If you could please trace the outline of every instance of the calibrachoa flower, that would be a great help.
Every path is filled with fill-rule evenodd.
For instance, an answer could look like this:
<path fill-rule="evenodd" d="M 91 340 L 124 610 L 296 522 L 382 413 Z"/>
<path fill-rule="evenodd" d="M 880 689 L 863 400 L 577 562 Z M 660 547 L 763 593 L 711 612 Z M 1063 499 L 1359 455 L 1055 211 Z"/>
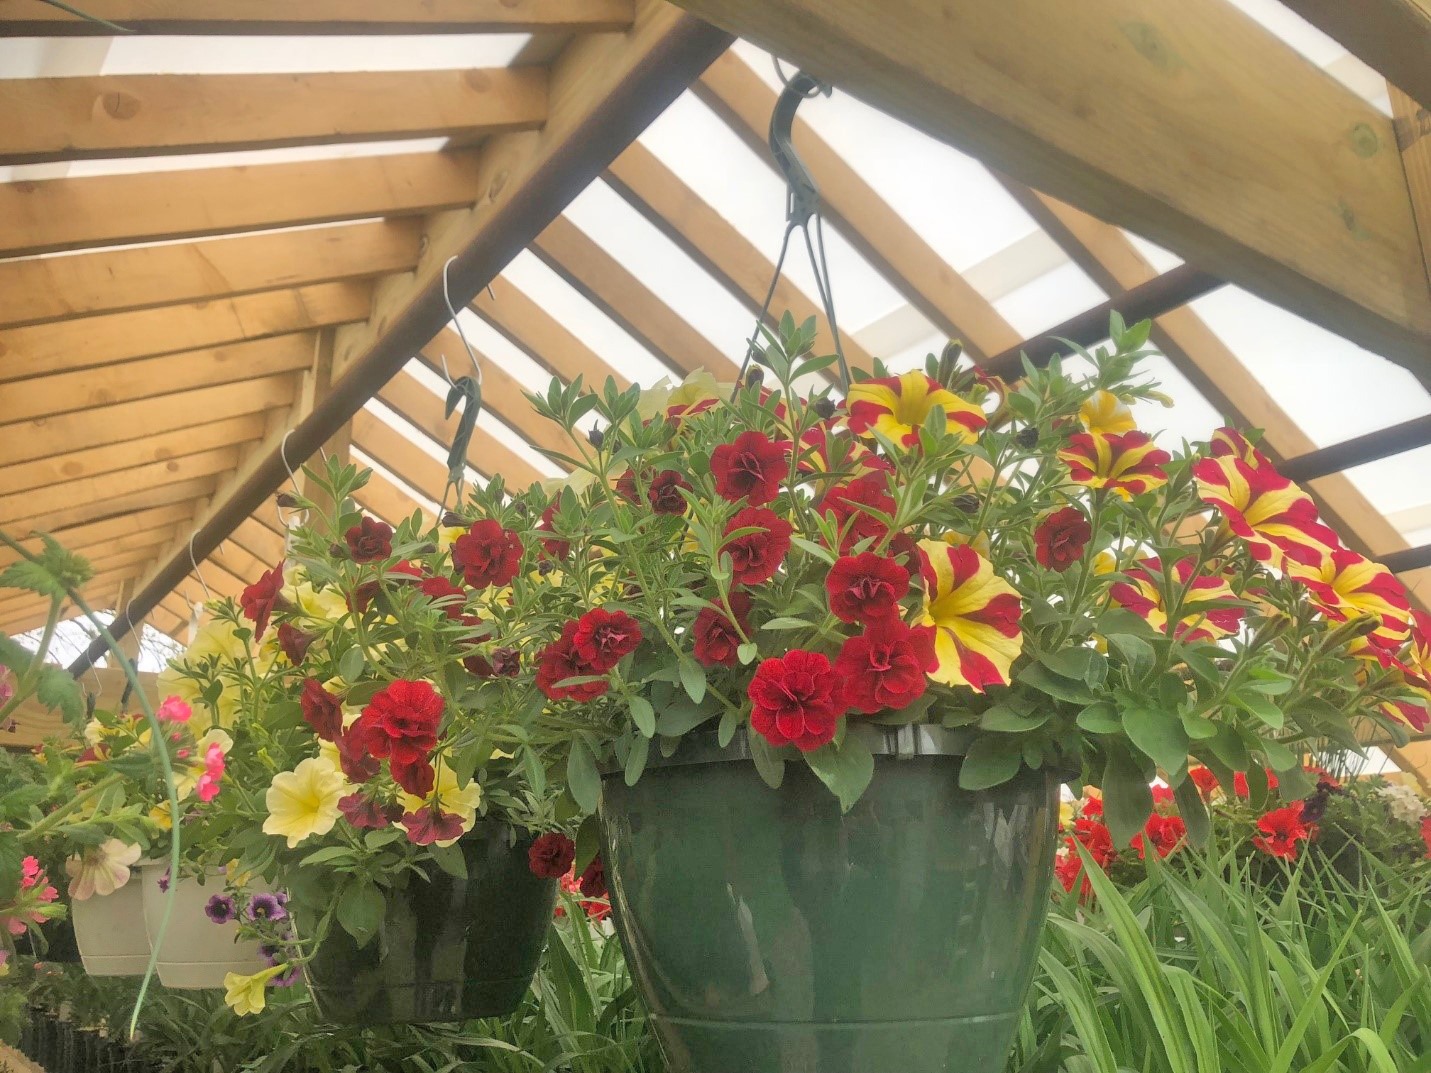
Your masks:
<path fill-rule="evenodd" d="M 204 751 L 204 764 L 202 773 L 196 778 L 195 793 L 201 802 L 210 802 L 220 793 L 220 783 L 225 770 L 225 749 L 219 742 L 211 742 Z"/>
<path fill-rule="evenodd" d="M 1151 842 L 1159 857 L 1163 859 L 1180 847 L 1186 839 L 1186 824 L 1179 816 L 1166 816 L 1155 812 L 1147 822 L 1143 833 L 1134 837 L 1130 844 L 1135 848 L 1140 858 L 1145 856 L 1147 843 Z"/>
<path fill-rule="evenodd" d="M 866 543 L 883 540 L 889 533 L 889 523 L 876 515 L 892 516 L 896 508 L 895 500 L 889 489 L 889 478 L 884 472 L 872 472 L 830 489 L 819 502 L 817 510 L 832 517 L 841 532 L 840 551 L 847 554 Z"/>
<path fill-rule="evenodd" d="M 254 640 L 261 640 L 266 631 L 274 606 L 281 601 L 284 584 L 283 574 L 284 564 L 280 561 L 276 566 L 262 574 L 258 581 L 242 590 L 240 602 L 243 613 L 254 625 Z"/>
<path fill-rule="evenodd" d="M 434 575 L 418 581 L 417 588 L 440 608 L 446 617 L 452 620 L 461 620 L 464 614 L 464 605 L 468 594 L 447 578 L 439 575 Z"/>
<path fill-rule="evenodd" d="M 1409 638 L 1411 626 L 1409 600 L 1404 587 L 1388 569 L 1349 549 L 1338 548 L 1311 566 L 1288 559 L 1287 572 L 1306 586 L 1315 605 L 1332 620 L 1343 621 L 1366 615 L 1376 620 L 1376 627 L 1366 638 L 1372 648 L 1381 651 L 1380 660 L 1389 665 L 1392 654 Z"/>
<path fill-rule="evenodd" d="M 266 988 L 269 982 L 285 970 L 287 966 L 273 966 L 247 976 L 232 972 L 227 973 L 224 978 L 225 1002 L 239 1017 L 262 1012 L 266 1004 Z"/>
<path fill-rule="evenodd" d="M 379 520 L 364 516 L 358 524 L 351 527 L 345 532 L 345 541 L 350 555 L 355 562 L 364 563 L 383 560 L 391 556 L 392 552 L 391 541 L 393 530 L 390 526 Z"/>
<path fill-rule="evenodd" d="M 550 832 L 537 837 L 529 849 L 528 857 L 530 870 L 536 875 L 543 878 L 559 878 L 569 871 L 575 858 L 575 846 L 571 839 L 558 832 Z"/>
<path fill-rule="evenodd" d="M 924 605 L 917 624 L 935 627 L 936 669 L 929 674 L 935 681 L 952 685 L 966 685 L 982 693 L 989 685 L 1008 685 L 1012 663 L 1023 649 L 1020 627 L 1021 605 L 1017 592 L 993 571 L 992 564 L 968 546 L 951 546 L 940 541 L 919 541 L 925 592 Z"/>
<path fill-rule="evenodd" d="M 287 918 L 286 897 L 280 893 L 259 892 L 253 895 L 249 900 L 247 911 L 250 920 L 277 922 Z"/>
<path fill-rule="evenodd" d="M 398 822 L 406 830 L 409 840 L 418 845 L 435 844 L 441 846 L 451 845 L 473 827 L 482 795 L 481 787 L 474 781 L 461 782 L 449 763 L 444 763 L 430 793 L 421 796 L 403 793 L 400 804 L 403 812 Z"/>
<path fill-rule="evenodd" d="M 748 593 L 736 591 L 730 594 L 729 609 L 734 615 L 734 619 L 714 608 L 703 608 L 698 614 L 692 628 L 693 638 L 693 654 L 696 660 L 706 667 L 722 666 L 733 667 L 738 663 L 738 651 L 743 636 L 750 637 L 749 615 L 754 602 Z"/>
<path fill-rule="evenodd" d="M 239 917 L 234 897 L 224 894 L 213 894 L 205 905 L 204 912 L 213 923 L 222 925 L 235 921 Z"/>
<path fill-rule="evenodd" d="M 842 682 L 825 655 L 797 649 L 761 662 L 747 689 L 753 707 L 750 718 L 752 728 L 775 746 L 793 744 L 803 751 L 813 750 L 833 740 L 838 718 L 848 707 Z"/>
<path fill-rule="evenodd" d="M 302 663 L 310 646 L 317 639 L 317 635 L 300 629 L 288 623 L 281 623 L 276 631 L 280 649 L 294 667 Z"/>
<path fill-rule="evenodd" d="M 1146 432 L 1131 431 L 1119 434 L 1078 433 L 1069 438 L 1068 446 L 1058 451 L 1058 457 L 1069 467 L 1070 479 L 1077 484 L 1096 490 L 1107 490 L 1127 500 L 1162 486 L 1167 482 L 1167 476 L 1162 467 L 1171 460 L 1171 455 L 1156 447 Z"/>
<path fill-rule="evenodd" d="M 1079 418 L 1086 432 L 1109 435 L 1135 431 L 1136 424 L 1130 409 L 1125 402 L 1112 392 L 1099 388 L 1080 407 Z"/>
<path fill-rule="evenodd" d="M 438 731 L 446 703 L 429 682 L 398 679 L 372 697 L 354 726 L 368 752 L 376 758 L 389 758 L 393 777 L 404 790 L 419 795 L 425 795 L 432 787 L 433 770 L 428 759 L 437 742 Z"/>
<path fill-rule="evenodd" d="M 732 443 L 719 445 L 711 452 L 710 467 L 718 495 L 732 502 L 744 500 L 751 506 L 763 506 L 776 498 L 789 473 L 789 457 L 791 446 L 790 441 L 772 441 L 760 431 L 741 432 Z"/>
<path fill-rule="evenodd" d="M 900 601 L 909 590 L 909 573 L 892 559 L 869 552 L 863 552 L 856 556 L 845 556 L 838 559 L 831 568 L 825 582 L 831 612 L 843 621 L 867 624 L 876 621 L 899 617 L 902 612 Z"/>
<path fill-rule="evenodd" d="M 70 878 L 68 891 L 72 899 L 82 901 L 94 896 L 109 896 L 129 882 L 132 867 L 138 860 L 142 851 L 138 845 L 126 844 L 112 837 L 97 846 L 89 847 L 66 862 L 66 871 Z"/>
<path fill-rule="evenodd" d="M 1287 859 L 1295 859 L 1298 854 L 1297 842 L 1309 840 L 1314 830 L 1302 822 L 1302 808 L 1299 803 L 1267 812 L 1258 819 L 1257 828 L 1263 834 L 1252 839 L 1253 845 L 1272 856 Z"/>
<path fill-rule="evenodd" d="M 642 632 L 637 621 L 623 611 L 610 612 L 598 606 L 586 612 L 577 621 L 577 625 L 572 637 L 572 645 L 578 657 L 596 673 L 603 674 L 611 670 L 623 657 L 636 649 L 641 642 Z"/>
<path fill-rule="evenodd" d="M 689 491 L 693 488 L 682 474 L 674 470 L 666 470 L 654 475 L 647 490 L 647 500 L 655 514 L 682 515 L 687 511 L 687 502 L 682 492 Z"/>
<path fill-rule="evenodd" d="M 864 436 L 875 430 L 899 446 L 912 447 L 919 443 L 918 432 L 936 407 L 943 408 L 947 433 L 970 443 L 987 424 L 987 419 L 982 409 L 941 386 L 937 381 L 920 371 L 911 371 L 896 377 L 865 380 L 852 386 L 847 397 L 848 423 L 852 432 Z"/>
<path fill-rule="evenodd" d="M 1279 567 L 1284 557 L 1298 563 L 1316 564 L 1340 544 L 1337 535 L 1319 521 L 1313 501 L 1295 485 L 1267 465 L 1250 463 L 1232 454 L 1197 461 L 1192 468 L 1200 498 L 1222 514 L 1232 531 L 1245 541 L 1255 558 Z"/>
<path fill-rule="evenodd" d="M 539 652 L 536 685 L 545 696 L 552 700 L 572 699 L 582 703 L 606 694 L 610 683 L 599 676 L 605 673 L 585 662 L 576 648 L 575 639 L 578 628 L 578 621 L 572 620 L 564 624 L 560 638 L 546 646 Z M 563 683 L 578 678 L 591 678 L 594 680 Z"/>
<path fill-rule="evenodd" d="M 792 525 L 768 509 L 757 507 L 746 507 L 735 514 L 725 527 L 726 539 L 722 546 L 722 553 L 731 556 L 734 581 L 738 583 L 750 585 L 763 583 L 773 577 L 791 547 L 791 537 L 794 531 Z"/>
<path fill-rule="evenodd" d="M 1091 526 L 1082 511 L 1075 507 L 1069 506 L 1060 509 L 1045 517 L 1034 531 L 1036 561 L 1043 567 L 1061 572 L 1082 558 L 1085 548 L 1092 534 Z"/>
<path fill-rule="evenodd" d="M 341 814 L 338 806 L 346 785 L 343 776 L 329 761 L 319 758 L 308 758 L 299 763 L 293 771 L 280 773 L 274 777 L 265 796 L 265 805 L 269 814 L 263 825 L 263 833 L 286 838 L 290 850 L 311 836 L 328 834 Z"/>
<path fill-rule="evenodd" d="M 570 552 L 570 542 L 556 537 L 542 537 L 540 542 L 545 556 L 558 560 L 563 560 L 567 558 Z M 555 533 L 555 517 L 558 507 L 557 502 L 553 502 L 544 509 L 537 527 L 538 532 L 545 533 Z"/>
<path fill-rule="evenodd" d="M 319 738 L 326 741 L 336 741 L 343 730 L 343 715 L 340 699 L 328 692 L 317 679 L 309 678 L 304 681 L 300 698 L 300 707 L 304 720 Z"/>
<path fill-rule="evenodd" d="M 1215 775 L 1207 766 L 1190 766 L 1188 774 L 1198 789 L 1204 800 L 1210 800 L 1214 792 L 1221 787 Z"/>
<path fill-rule="evenodd" d="M 835 674 L 845 685 L 845 698 L 851 708 L 870 715 L 884 709 L 903 710 L 925 693 L 930 673 L 936 670 L 938 663 L 935 653 L 935 630 L 930 626 L 911 627 L 896 618 L 872 622 L 862 634 L 845 639 L 835 663 Z"/>
<path fill-rule="evenodd" d="M 523 551 L 519 535 L 494 520 L 480 520 L 472 524 L 467 533 L 453 543 L 451 551 L 454 566 L 461 570 L 468 585 L 478 589 L 490 586 L 503 586 L 510 583 L 519 570 Z"/>
<path fill-rule="evenodd" d="M 177 696 L 169 696 L 155 710 L 156 717 L 162 722 L 188 723 L 192 715 L 192 710 L 189 704 Z"/>
<path fill-rule="evenodd" d="M 1208 640 L 1229 636 L 1240 627 L 1246 610 L 1239 606 L 1224 607 L 1206 606 L 1210 602 L 1235 600 L 1235 595 L 1225 578 L 1203 574 L 1193 577 L 1197 565 L 1195 556 L 1189 555 L 1173 563 L 1172 576 L 1180 595 L 1180 619 L 1170 631 L 1164 592 L 1165 582 L 1162 565 L 1157 558 L 1145 558 L 1125 571 L 1128 580 L 1114 583 L 1108 593 L 1116 604 L 1140 616 L 1158 631 L 1185 641 Z"/>

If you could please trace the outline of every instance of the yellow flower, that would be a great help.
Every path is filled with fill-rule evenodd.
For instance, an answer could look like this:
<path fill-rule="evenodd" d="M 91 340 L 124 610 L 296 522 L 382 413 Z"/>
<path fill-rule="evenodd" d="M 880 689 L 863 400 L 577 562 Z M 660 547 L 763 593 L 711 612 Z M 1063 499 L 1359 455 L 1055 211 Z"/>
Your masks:
<path fill-rule="evenodd" d="M 224 978 L 225 1002 L 239 1017 L 264 1011 L 266 1003 L 266 987 L 269 981 L 287 969 L 288 965 L 277 965 L 248 976 L 232 972 L 227 973 Z"/>
<path fill-rule="evenodd" d="M 856 435 L 868 435 L 875 430 L 899 446 L 912 447 L 919 443 L 919 430 L 937 407 L 943 410 L 946 433 L 965 443 L 973 442 L 987 423 L 986 415 L 980 407 L 943 387 L 934 379 L 919 371 L 911 371 L 896 377 L 865 380 L 853 386 L 848 393 L 848 427 Z"/>
<path fill-rule="evenodd" d="M 953 547 L 939 540 L 924 540 L 919 543 L 925 593 L 923 610 L 916 624 L 935 627 L 936 669 L 928 674 L 932 680 L 950 685 L 966 685 L 982 694 L 989 685 L 1009 685 L 1012 661 L 1022 652 L 1021 601 L 1015 589 L 994 573 L 992 564 L 969 546 Z"/>
<path fill-rule="evenodd" d="M 1105 549 L 1097 553 L 1092 564 L 1094 576 L 1101 576 L 1115 572 L 1118 568 L 1118 559 L 1114 553 Z"/>
<path fill-rule="evenodd" d="M 459 784 L 456 775 L 448 764 L 443 764 L 436 778 L 433 791 L 424 798 L 403 792 L 400 799 L 404 813 L 414 813 L 426 807 L 430 808 L 435 805 L 441 812 L 459 817 L 462 824 L 462 834 L 470 831 L 475 821 L 477 809 L 482 793 L 480 786 L 474 781 L 470 781 L 464 786 Z M 440 846 L 448 846 L 457 842 L 457 838 L 436 842 Z"/>
<path fill-rule="evenodd" d="M 346 598 L 335 589 L 316 589 L 301 571 L 295 571 L 285 586 L 282 595 L 304 615 L 310 618 L 325 622 L 337 621 L 347 613 Z"/>
<path fill-rule="evenodd" d="M 438 531 L 438 548 L 442 551 L 447 551 L 457 539 L 467 532 L 467 528 L 462 526 L 439 526 Z"/>
<path fill-rule="evenodd" d="M 289 848 L 295 848 L 308 837 L 330 832 L 340 815 L 338 803 L 347 788 L 346 780 L 333 764 L 322 758 L 308 758 L 299 763 L 293 771 L 275 775 L 265 797 L 265 805 L 269 814 L 263 825 L 263 833 L 285 837 Z"/>
<path fill-rule="evenodd" d="M 172 817 L 169 804 L 166 800 L 150 808 L 147 818 L 162 830 L 167 831 L 172 830 Z"/>
<path fill-rule="evenodd" d="M 1092 433 L 1116 434 L 1136 430 L 1136 423 L 1129 408 L 1116 394 L 1101 389 L 1094 392 L 1080 407 L 1079 416 L 1085 430 Z"/>

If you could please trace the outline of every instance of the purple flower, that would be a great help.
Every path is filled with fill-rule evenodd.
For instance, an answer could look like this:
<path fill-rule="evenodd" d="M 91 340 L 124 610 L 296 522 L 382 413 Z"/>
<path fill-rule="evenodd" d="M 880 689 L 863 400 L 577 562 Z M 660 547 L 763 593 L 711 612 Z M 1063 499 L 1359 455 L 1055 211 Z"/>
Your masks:
<path fill-rule="evenodd" d="M 295 964 L 288 966 L 285 970 L 277 975 L 269 981 L 269 986 L 276 988 L 285 988 L 293 985 L 297 980 L 299 976 L 299 966 Z"/>
<path fill-rule="evenodd" d="M 215 894 L 208 901 L 205 907 L 205 914 L 216 924 L 227 924 L 237 919 L 238 911 L 233 897 L 222 894 Z"/>
<path fill-rule="evenodd" d="M 157 881 L 157 886 L 161 892 L 167 893 L 169 889 L 171 872 L 168 868 L 165 872 Z"/>
<path fill-rule="evenodd" d="M 252 896 L 248 906 L 248 913 L 251 919 L 257 921 L 280 921 L 286 919 L 288 915 L 286 908 L 286 896 L 280 894 L 260 893 Z"/>

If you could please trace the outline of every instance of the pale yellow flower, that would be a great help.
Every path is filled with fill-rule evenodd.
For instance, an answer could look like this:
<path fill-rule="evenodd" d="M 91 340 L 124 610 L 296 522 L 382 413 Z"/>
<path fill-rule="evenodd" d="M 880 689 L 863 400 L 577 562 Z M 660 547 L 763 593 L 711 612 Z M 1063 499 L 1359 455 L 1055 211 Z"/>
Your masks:
<path fill-rule="evenodd" d="M 224 978 L 225 1002 L 239 1017 L 264 1011 L 266 1003 L 266 987 L 269 981 L 287 969 L 288 965 L 277 965 L 247 976 L 232 972 L 227 973 Z"/>
<path fill-rule="evenodd" d="M 1111 551 L 1105 550 L 1097 553 L 1094 559 L 1092 568 L 1095 575 L 1100 576 L 1115 572 L 1118 567 L 1118 559 Z"/>
<path fill-rule="evenodd" d="M 346 598 L 336 589 L 329 588 L 320 590 L 314 587 L 301 571 L 295 571 L 283 589 L 282 595 L 305 616 L 324 622 L 335 622 L 347 613 Z"/>
<path fill-rule="evenodd" d="M 1135 430 L 1136 424 L 1130 409 L 1118 396 L 1108 391 L 1100 389 L 1094 392 L 1080 407 L 1079 418 L 1085 429 L 1091 433 L 1118 434 Z"/>
<path fill-rule="evenodd" d="M 442 551 L 447 551 L 457 539 L 467 533 L 467 528 L 462 526 L 438 526 L 438 548 Z"/>
<path fill-rule="evenodd" d="M 337 804 L 349 786 L 340 771 L 325 758 L 309 758 L 300 762 L 294 770 L 276 775 L 266 793 L 265 804 L 269 814 L 263 825 L 264 833 L 287 838 L 288 848 L 295 848 L 308 837 L 329 833 L 341 814 Z"/>
<path fill-rule="evenodd" d="M 436 807 L 445 813 L 458 816 L 462 824 L 462 834 L 470 831 L 474 823 L 482 794 L 480 786 L 473 780 L 462 786 L 449 765 L 443 763 L 436 778 L 433 791 L 423 798 L 404 792 L 399 799 L 405 813 L 416 812 L 425 807 Z M 440 846 L 449 846 L 457 842 L 456 838 L 435 843 Z"/>
<path fill-rule="evenodd" d="M 124 886 L 130 879 L 131 867 L 138 861 L 141 851 L 138 845 L 128 845 L 117 839 L 111 838 L 97 846 L 90 847 L 65 862 L 66 873 L 70 876 L 69 893 L 74 900 L 84 901 L 93 896 L 108 896 Z"/>

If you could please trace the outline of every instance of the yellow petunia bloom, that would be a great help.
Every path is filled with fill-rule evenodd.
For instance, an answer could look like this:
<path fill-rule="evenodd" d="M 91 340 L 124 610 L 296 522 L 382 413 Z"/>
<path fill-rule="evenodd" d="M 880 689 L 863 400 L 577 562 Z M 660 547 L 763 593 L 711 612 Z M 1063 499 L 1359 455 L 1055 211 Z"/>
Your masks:
<path fill-rule="evenodd" d="M 320 590 L 314 587 L 302 572 L 295 570 L 285 585 L 282 595 L 304 615 L 310 618 L 324 622 L 335 622 L 347 613 L 346 599 L 342 593 L 332 588 Z"/>
<path fill-rule="evenodd" d="M 461 786 L 449 765 L 443 763 L 436 778 L 433 791 L 423 798 L 404 792 L 399 799 L 405 813 L 414 813 L 426 807 L 430 808 L 435 805 L 441 812 L 459 817 L 464 834 L 471 830 L 475 820 L 482 793 L 480 786 L 473 780 Z M 438 846 L 449 846 L 455 843 L 457 838 L 437 841 Z"/>
<path fill-rule="evenodd" d="M 295 848 L 309 836 L 329 833 L 341 814 L 337 804 L 349 787 L 340 771 L 328 760 L 321 758 L 308 758 L 299 763 L 294 770 L 276 775 L 266 793 L 265 804 L 269 814 L 262 828 L 264 833 L 286 838 L 289 849 Z"/>
<path fill-rule="evenodd" d="M 224 978 L 225 1002 L 239 1017 L 262 1012 L 266 1008 L 266 984 L 288 968 L 288 965 L 277 965 L 247 976 L 232 972 L 227 973 Z"/>
<path fill-rule="evenodd" d="M 467 528 L 463 526 L 438 526 L 438 548 L 442 551 L 448 551 L 458 538 L 466 534 Z"/>
<path fill-rule="evenodd" d="M 1084 429 L 1091 433 L 1116 434 L 1136 430 L 1136 424 L 1130 409 L 1123 400 L 1111 392 L 1101 389 L 1094 392 L 1080 407 L 1079 416 Z"/>
<path fill-rule="evenodd" d="M 947 434 L 958 436 L 963 443 L 972 442 L 987 423 L 986 415 L 980 407 L 946 389 L 922 371 L 911 371 L 900 376 L 867 380 L 853 386 L 848 393 L 848 426 L 857 436 L 877 431 L 896 444 L 910 448 L 919 442 L 918 431 L 937 406 L 944 410 Z"/>
<path fill-rule="evenodd" d="M 1021 602 L 1017 592 L 993 571 L 992 564 L 969 546 L 952 546 L 939 540 L 922 540 L 919 544 L 925 593 L 923 609 L 915 624 L 935 627 L 935 652 L 939 666 L 928 675 L 935 681 L 951 685 L 966 685 L 982 694 L 989 685 L 1008 685 L 1012 663 L 1022 651 Z"/>

